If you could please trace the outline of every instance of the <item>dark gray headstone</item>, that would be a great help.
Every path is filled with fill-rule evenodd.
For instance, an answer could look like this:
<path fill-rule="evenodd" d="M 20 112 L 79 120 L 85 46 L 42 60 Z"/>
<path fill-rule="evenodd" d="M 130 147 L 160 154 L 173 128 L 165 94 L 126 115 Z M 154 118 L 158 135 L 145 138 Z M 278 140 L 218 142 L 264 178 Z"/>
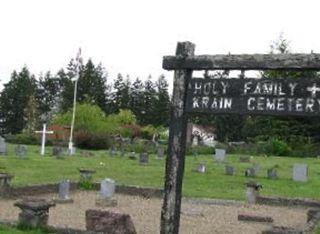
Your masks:
<path fill-rule="evenodd" d="M 157 159 L 163 159 L 164 157 L 164 148 L 160 147 L 162 148 L 158 148 L 157 151 Z"/>
<path fill-rule="evenodd" d="M 64 148 L 59 146 L 53 146 L 52 151 L 52 155 L 58 157 L 62 157 L 64 154 Z"/>
<path fill-rule="evenodd" d="M 235 174 L 235 170 L 234 166 L 226 165 L 225 168 L 225 174 L 228 175 L 234 175 Z"/>
<path fill-rule="evenodd" d="M 143 165 L 148 164 L 149 160 L 149 158 L 148 153 L 144 152 L 145 153 L 140 153 L 140 157 L 139 160 L 140 164 L 145 164 Z"/>
<path fill-rule="evenodd" d="M 0 136 L 0 155 L 6 155 L 7 153 L 7 147 L 5 141 L 5 139 Z"/>
<path fill-rule="evenodd" d="M 115 146 L 111 146 L 110 150 L 109 151 L 109 155 L 113 157 L 116 156 L 117 153 L 116 148 Z"/>
<path fill-rule="evenodd" d="M 68 180 L 64 180 L 59 183 L 59 197 L 57 197 L 61 200 L 66 200 L 70 199 L 69 195 L 70 185 L 70 181 Z"/>
<path fill-rule="evenodd" d="M 245 176 L 248 177 L 255 177 L 256 175 L 256 173 L 255 168 L 247 168 L 245 171 Z"/>
<path fill-rule="evenodd" d="M 258 163 L 253 163 L 253 167 L 255 171 L 256 174 L 259 173 L 260 169 L 260 164 Z"/>
<path fill-rule="evenodd" d="M 15 148 L 15 152 L 16 156 L 20 157 L 21 158 L 26 157 L 27 153 L 27 146 L 25 145 L 17 145 Z"/>
<path fill-rule="evenodd" d="M 275 179 L 278 178 L 277 171 L 277 169 L 273 168 L 271 168 L 267 170 L 267 178 L 271 179 Z"/>

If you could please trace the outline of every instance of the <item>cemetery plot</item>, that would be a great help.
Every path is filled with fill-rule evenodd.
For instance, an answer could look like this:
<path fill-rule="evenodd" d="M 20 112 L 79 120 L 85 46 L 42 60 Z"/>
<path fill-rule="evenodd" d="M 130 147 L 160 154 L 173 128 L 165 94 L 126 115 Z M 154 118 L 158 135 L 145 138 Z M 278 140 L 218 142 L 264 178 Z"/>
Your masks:
<path fill-rule="evenodd" d="M 250 208 L 243 203 L 236 203 L 233 205 L 222 205 L 202 203 L 200 200 L 194 201 L 190 201 L 182 200 L 181 228 L 181 233 L 242 233 L 251 234 L 267 229 L 268 225 L 261 223 L 257 223 L 238 221 L 238 215 L 243 214 L 249 214 L 259 216 L 269 216 L 274 220 L 273 224 L 289 227 L 300 228 L 306 223 L 307 217 L 307 209 L 302 209 L 282 208 L 276 207 L 255 205 Z M 118 203 L 117 207 L 108 207 L 106 210 L 129 214 L 131 217 L 137 232 L 142 234 L 159 233 L 159 220 L 161 208 L 161 199 L 157 198 L 145 199 L 141 197 L 115 194 Z M 85 211 L 89 209 L 104 209 L 95 205 L 95 202 L 99 191 L 80 191 L 70 194 L 74 199 L 74 203 L 70 204 L 58 204 L 54 207 L 50 207 L 49 225 L 60 226 L 66 226 L 85 230 Z M 16 220 L 20 211 L 18 208 L 13 206 L 15 200 L 0 200 L 0 219 L 7 219 Z M 42 198 L 51 199 L 53 194 L 41 195 Z"/>

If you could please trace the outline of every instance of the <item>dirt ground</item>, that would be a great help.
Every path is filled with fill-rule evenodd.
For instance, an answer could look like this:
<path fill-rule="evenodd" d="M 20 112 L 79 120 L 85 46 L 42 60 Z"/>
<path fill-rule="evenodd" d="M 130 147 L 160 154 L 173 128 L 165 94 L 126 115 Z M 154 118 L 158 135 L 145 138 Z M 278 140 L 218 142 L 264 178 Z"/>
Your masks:
<path fill-rule="evenodd" d="M 243 233 L 247 234 L 254 233 L 259 233 L 268 227 L 268 225 L 249 222 L 237 221 L 238 214 L 248 214 L 270 216 L 275 220 L 274 225 L 278 225 L 299 228 L 306 223 L 306 209 L 289 208 L 253 205 L 249 205 L 238 203 L 227 205 L 207 204 L 189 201 L 182 201 L 182 209 L 180 229 L 180 233 L 193 234 L 230 233 Z M 141 197 L 116 194 L 115 197 L 118 202 L 118 206 L 110 209 L 117 211 L 130 214 L 134 223 L 136 229 L 139 234 L 146 234 L 159 233 L 160 217 L 161 206 L 162 200 L 156 198 L 146 199 Z M 94 208 L 99 209 L 104 209 L 95 206 L 95 200 L 97 197 L 97 191 L 79 191 L 70 195 L 75 201 L 71 204 L 57 204 L 56 207 L 50 209 L 49 225 L 53 225 L 62 226 L 80 229 L 85 229 L 85 210 Z M 14 200 L 8 200 L 0 199 L 0 219 L 4 219 L 17 220 L 19 209 L 13 206 Z M 56 195 L 52 194 L 41 196 L 41 198 L 51 199 Z"/>

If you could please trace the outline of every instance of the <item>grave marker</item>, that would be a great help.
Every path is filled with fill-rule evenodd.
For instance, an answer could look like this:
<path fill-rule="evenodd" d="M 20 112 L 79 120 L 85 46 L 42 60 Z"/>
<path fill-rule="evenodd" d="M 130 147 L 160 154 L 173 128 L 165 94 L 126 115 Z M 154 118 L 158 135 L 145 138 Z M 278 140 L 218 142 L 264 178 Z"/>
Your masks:
<path fill-rule="evenodd" d="M 270 179 L 277 179 L 278 177 L 277 173 L 277 169 L 275 168 L 271 168 L 267 170 L 267 178 Z"/>
<path fill-rule="evenodd" d="M 206 171 L 206 167 L 204 163 L 200 163 L 197 168 L 197 172 L 201 173 L 205 173 Z"/>
<path fill-rule="evenodd" d="M 20 145 L 20 144 L 15 147 L 15 152 L 16 156 L 20 157 L 18 158 L 22 158 L 26 157 L 27 153 L 27 146 L 25 145 Z"/>
<path fill-rule="evenodd" d="M 293 173 L 292 177 L 294 181 L 305 182 L 307 182 L 308 178 L 308 166 L 305 164 L 294 164 L 293 169 Z"/>
<path fill-rule="evenodd" d="M 37 228 L 41 227 L 42 228 L 47 226 L 49 215 L 49 208 L 55 206 L 55 203 L 46 201 L 47 200 L 41 199 L 33 199 L 29 198 L 31 199 L 25 199 L 17 201 L 17 202 L 13 204 L 21 209 L 21 213 L 19 213 L 19 219 L 18 223 L 21 225 L 26 227 Z"/>
<path fill-rule="evenodd" d="M 235 174 L 235 170 L 234 166 L 226 165 L 225 168 L 225 174 L 228 175 L 234 175 Z"/>
<path fill-rule="evenodd" d="M 115 181 L 111 179 L 107 178 L 103 180 L 102 179 L 100 186 L 100 191 L 99 196 L 96 201 L 96 205 L 106 207 L 113 207 L 117 205 L 117 200 L 113 198 L 113 195 L 115 191 Z"/>
<path fill-rule="evenodd" d="M 219 162 L 223 162 L 226 161 L 226 156 L 227 158 L 226 154 L 226 150 L 224 149 L 215 149 L 215 153 L 214 157 L 215 161 Z"/>
<path fill-rule="evenodd" d="M 74 200 L 69 197 L 70 185 L 70 181 L 68 180 L 64 180 L 59 183 L 59 185 L 58 198 L 53 200 L 57 203 L 72 203 L 73 201 Z"/>
<path fill-rule="evenodd" d="M 63 157 L 64 153 L 64 151 L 63 147 L 57 146 L 53 146 L 52 151 L 52 155 L 58 157 L 56 158 L 60 158 Z"/>
<path fill-rule="evenodd" d="M 140 164 L 145 165 L 147 165 L 149 161 L 149 158 L 148 153 L 144 152 L 145 153 L 140 153 L 140 157 L 139 160 Z"/>
<path fill-rule="evenodd" d="M 41 133 L 42 135 L 41 151 L 41 155 L 44 155 L 45 153 L 45 146 L 46 138 L 46 134 L 52 134 L 55 132 L 51 131 L 47 131 L 46 128 L 46 124 L 43 124 L 43 130 L 41 131 L 35 131 L 35 133 Z"/>
<path fill-rule="evenodd" d="M 163 159 L 164 157 L 164 148 L 160 147 L 157 149 L 157 159 Z"/>
<path fill-rule="evenodd" d="M 7 148 L 6 144 L 5 139 L 0 136 L 0 155 L 7 155 Z"/>

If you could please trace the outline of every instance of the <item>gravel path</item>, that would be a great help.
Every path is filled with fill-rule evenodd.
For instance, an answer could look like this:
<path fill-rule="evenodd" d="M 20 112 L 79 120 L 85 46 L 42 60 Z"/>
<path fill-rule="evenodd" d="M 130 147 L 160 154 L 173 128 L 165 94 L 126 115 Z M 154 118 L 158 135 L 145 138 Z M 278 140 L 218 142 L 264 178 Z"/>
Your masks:
<path fill-rule="evenodd" d="M 280 207 L 260 206 L 256 205 L 252 206 L 237 203 L 237 205 L 201 204 L 185 200 L 182 204 L 182 208 L 180 233 L 194 234 L 229 233 L 243 233 L 247 234 L 254 233 L 260 233 L 269 226 L 267 225 L 254 223 L 240 222 L 236 219 L 239 213 L 271 216 L 275 221 L 274 225 L 280 225 L 301 228 L 306 222 L 306 209 L 293 209 Z M 130 214 L 132 218 L 138 234 L 148 234 L 159 233 L 160 214 L 162 200 L 156 198 L 146 199 L 136 196 L 120 195 L 115 196 L 118 201 L 118 207 L 111 209 Z M 97 196 L 97 192 L 87 191 L 82 191 L 71 194 L 75 202 L 71 204 L 59 204 L 55 207 L 50 209 L 49 225 L 66 226 L 81 229 L 85 229 L 85 210 L 94 208 L 101 209 L 95 206 L 95 199 Z M 0 199 L 0 219 L 9 219 L 14 220 L 18 218 L 19 209 L 13 206 L 14 200 L 8 200 Z M 53 198 L 54 194 L 51 194 L 40 197 L 49 199 Z"/>

